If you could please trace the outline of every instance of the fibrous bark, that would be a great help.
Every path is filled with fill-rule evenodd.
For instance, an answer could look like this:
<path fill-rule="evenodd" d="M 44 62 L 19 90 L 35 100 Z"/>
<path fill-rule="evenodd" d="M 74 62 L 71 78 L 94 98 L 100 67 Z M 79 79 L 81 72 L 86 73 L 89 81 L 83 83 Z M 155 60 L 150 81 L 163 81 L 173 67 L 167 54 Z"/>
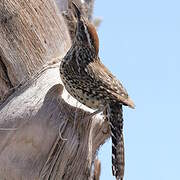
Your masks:
<path fill-rule="evenodd" d="M 65 0 L 59 2 L 57 7 L 55 0 L 8 0 L 4 1 L 0 0 L 0 5 L 0 179 L 16 180 L 37 179 L 60 179 L 69 180 L 73 179 L 81 180 L 90 179 L 91 175 L 93 162 L 99 147 L 109 137 L 108 126 L 101 116 L 96 116 L 92 118 L 86 118 L 90 114 L 89 109 L 79 103 L 67 93 L 62 84 L 59 74 L 59 65 L 60 61 L 72 44 L 65 21 L 58 7 L 65 7 Z"/>

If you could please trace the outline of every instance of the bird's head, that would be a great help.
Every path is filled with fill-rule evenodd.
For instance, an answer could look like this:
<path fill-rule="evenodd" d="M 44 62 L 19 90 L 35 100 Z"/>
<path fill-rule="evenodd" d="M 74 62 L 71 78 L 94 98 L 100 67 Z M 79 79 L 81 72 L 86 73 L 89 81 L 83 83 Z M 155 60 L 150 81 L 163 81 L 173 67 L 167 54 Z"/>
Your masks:
<path fill-rule="evenodd" d="M 76 33 L 75 40 L 87 46 L 87 45 L 95 51 L 96 55 L 98 55 L 99 49 L 99 39 L 95 28 L 93 24 L 88 21 L 87 19 L 83 17 L 81 12 L 77 6 L 73 1 L 72 4 L 74 8 L 77 19 Z"/>

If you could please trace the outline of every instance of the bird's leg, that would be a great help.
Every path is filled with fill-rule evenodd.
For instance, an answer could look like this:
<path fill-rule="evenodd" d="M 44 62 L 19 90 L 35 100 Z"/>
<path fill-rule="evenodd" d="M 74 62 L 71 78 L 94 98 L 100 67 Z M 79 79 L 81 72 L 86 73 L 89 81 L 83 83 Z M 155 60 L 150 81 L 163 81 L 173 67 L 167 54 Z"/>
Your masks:
<path fill-rule="evenodd" d="M 91 115 L 86 116 L 84 120 L 88 120 L 92 118 L 94 116 L 100 113 L 100 112 L 104 112 L 107 107 L 106 106 L 104 107 L 105 106 L 100 106 L 99 109 L 90 114 Z"/>
<path fill-rule="evenodd" d="M 98 114 L 103 111 L 103 109 L 99 109 L 90 114 L 85 117 L 84 120 L 89 120 L 90 119 L 94 116 Z"/>

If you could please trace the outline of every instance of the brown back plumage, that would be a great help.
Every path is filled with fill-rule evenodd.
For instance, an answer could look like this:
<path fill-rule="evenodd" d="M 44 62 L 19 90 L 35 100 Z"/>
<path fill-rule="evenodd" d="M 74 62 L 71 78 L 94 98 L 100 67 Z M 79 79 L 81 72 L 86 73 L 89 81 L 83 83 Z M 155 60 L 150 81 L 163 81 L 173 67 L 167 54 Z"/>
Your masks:
<path fill-rule="evenodd" d="M 87 23 L 87 28 L 90 35 L 93 46 L 94 46 L 96 55 L 98 55 L 99 51 L 99 40 L 97 32 L 95 28 L 91 23 Z"/>

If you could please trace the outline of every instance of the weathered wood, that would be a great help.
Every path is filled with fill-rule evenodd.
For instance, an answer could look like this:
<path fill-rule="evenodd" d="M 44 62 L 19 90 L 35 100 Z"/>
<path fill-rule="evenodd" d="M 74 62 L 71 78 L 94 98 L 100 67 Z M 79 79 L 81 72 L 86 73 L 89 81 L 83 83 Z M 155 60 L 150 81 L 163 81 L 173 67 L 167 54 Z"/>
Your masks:
<path fill-rule="evenodd" d="M 67 28 L 61 15 L 54 1 L 52 0 L 23 0 L 6 0 L 4 4 L 0 3 L 0 98 L 1 102 L 0 109 L 0 179 L 5 180 L 48 179 L 81 180 L 90 179 L 92 168 L 94 158 L 99 147 L 109 137 L 108 126 L 102 117 L 98 116 L 88 119 L 89 109 L 79 103 L 69 95 L 63 87 L 59 74 L 59 63 L 61 59 L 67 51 L 71 44 L 70 38 Z"/>
<path fill-rule="evenodd" d="M 41 70 L 43 66 L 52 61 L 52 59 L 59 56 L 63 56 L 64 54 L 70 46 L 70 40 L 67 29 L 62 18 L 62 16 L 58 16 L 58 10 L 54 1 L 52 0 L 35 0 L 37 1 L 31 0 L 32 1 L 26 0 L 23 1 L 19 0 L 7 0 L 2 3 L 1 1 L 0 8 L 0 57 L 1 67 L 3 63 L 6 68 L 2 68 L 7 77 L 3 77 L 0 73 L 0 79 L 5 83 L 7 80 L 10 85 L 8 89 L 12 89 L 12 88 L 23 84 L 30 79 Z M 1 97 L 8 93 L 4 89 L 4 85 L 0 87 Z"/>

